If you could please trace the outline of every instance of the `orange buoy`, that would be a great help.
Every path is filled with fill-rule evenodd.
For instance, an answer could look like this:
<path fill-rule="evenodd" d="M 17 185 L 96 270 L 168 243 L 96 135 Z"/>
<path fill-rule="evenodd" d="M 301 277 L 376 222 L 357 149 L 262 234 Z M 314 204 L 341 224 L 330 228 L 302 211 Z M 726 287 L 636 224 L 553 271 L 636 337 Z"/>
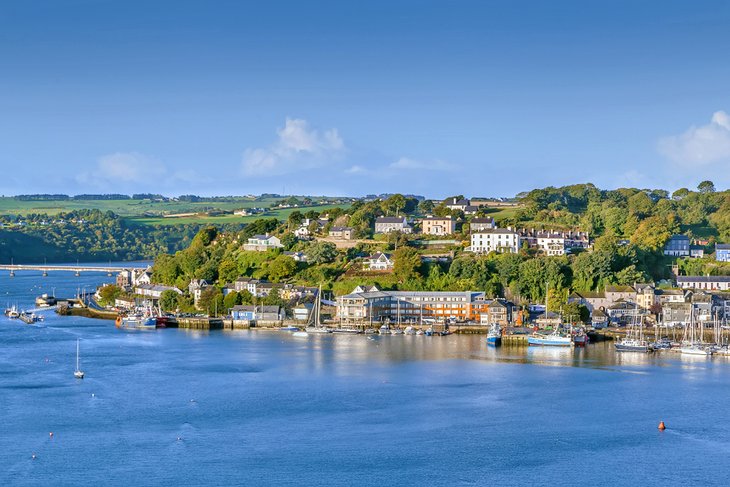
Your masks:
<path fill-rule="evenodd" d="M 661 420 L 658 426 L 658 428 L 661 432 L 662 431 L 666 429 L 665 423 L 662 421 Z"/>

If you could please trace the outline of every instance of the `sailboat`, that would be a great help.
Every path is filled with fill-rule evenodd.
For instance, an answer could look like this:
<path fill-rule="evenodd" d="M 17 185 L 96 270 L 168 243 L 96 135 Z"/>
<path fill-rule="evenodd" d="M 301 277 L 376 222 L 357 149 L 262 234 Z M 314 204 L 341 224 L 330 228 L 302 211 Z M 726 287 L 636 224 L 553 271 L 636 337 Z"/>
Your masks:
<path fill-rule="evenodd" d="M 566 335 L 560 332 L 561 324 L 558 324 L 551 333 L 547 335 L 538 333 L 536 332 L 528 336 L 528 345 L 547 346 L 572 346 L 574 345 L 572 337 L 570 334 Z M 548 288 L 546 284 L 545 320 L 547 320 L 548 316 Z"/>
<path fill-rule="evenodd" d="M 685 327 L 684 338 L 679 352 L 684 355 L 690 355 L 709 356 L 713 353 L 712 349 L 703 343 L 703 326 L 701 321 L 697 320 L 698 322 L 697 326 L 695 326 L 694 313 L 694 306 L 691 306 L 690 311 L 690 322 Z"/>
<path fill-rule="evenodd" d="M 634 309 L 634 315 L 632 319 L 632 322 L 626 336 L 615 344 L 615 348 L 617 352 L 638 352 L 645 353 L 652 350 L 648 342 L 644 339 L 643 332 L 643 322 L 637 325 L 637 309 L 635 304 Z"/>
<path fill-rule="evenodd" d="M 320 285 L 314 305 L 310 314 L 310 318 L 311 324 L 306 327 L 304 332 L 300 332 L 298 335 L 295 333 L 296 336 L 300 336 L 301 337 L 305 336 L 304 333 L 331 333 L 331 330 L 330 330 L 321 324 L 321 296 L 322 290 Z"/>
<path fill-rule="evenodd" d="M 78 379 L 83 379 L 84 377 L 84 372 L 79 369 L 79 339 L 77 339 L 76 361 L 76 368 L 74 372 L 74 377 Z"/>

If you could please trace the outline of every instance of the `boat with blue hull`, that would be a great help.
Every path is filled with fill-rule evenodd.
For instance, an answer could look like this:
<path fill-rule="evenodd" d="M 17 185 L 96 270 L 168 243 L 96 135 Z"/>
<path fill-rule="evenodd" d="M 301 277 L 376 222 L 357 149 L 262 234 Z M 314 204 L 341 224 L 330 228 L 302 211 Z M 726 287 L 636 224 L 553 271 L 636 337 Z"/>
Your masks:
<path fill-rule="evenodd" d="M 501 346 L 502 340 L 501 327 L 497 324 L 493 324 L 490 328 L 487 335 L 486 341 L 487 345 L 496 347 Z"/>

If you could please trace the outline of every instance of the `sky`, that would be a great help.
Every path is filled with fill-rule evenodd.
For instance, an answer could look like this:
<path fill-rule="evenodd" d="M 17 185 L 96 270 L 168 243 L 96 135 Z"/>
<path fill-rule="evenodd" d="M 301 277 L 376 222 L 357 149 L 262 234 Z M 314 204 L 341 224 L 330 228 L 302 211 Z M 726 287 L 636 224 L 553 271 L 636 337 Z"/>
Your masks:
<path fill-rule="evenodd" d="M 0 194 L 45 193 L 140 193 L 220 195 L 270 193 L 355 196 L 395 191 L 437 197 L 461 194 L 472 196 L 510 196 L 532 188 L 590 182 L 602 188 L 630 187 L 675 189 L 711 179 L 720 190 L 730 187 L 730 3 L 723 1 L 515 1 L 268 1 L 2 0 L 0 8 Z"/>

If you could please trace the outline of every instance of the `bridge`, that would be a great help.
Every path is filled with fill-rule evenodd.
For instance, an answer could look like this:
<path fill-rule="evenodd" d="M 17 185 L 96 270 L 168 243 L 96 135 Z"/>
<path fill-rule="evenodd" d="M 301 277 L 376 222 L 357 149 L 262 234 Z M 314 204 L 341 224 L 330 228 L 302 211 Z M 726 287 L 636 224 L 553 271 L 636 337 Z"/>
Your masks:
<path fill-rule="evenodd" d="M 36 271 L 41 272 L 45 277 L 50 272 L 62 271 L 65 272 L 72 272 L 78 276 L 83 272 L 93 272 L 106 273 L 109 275 L 125 271 L 130 271 L 141 267 L 96 266 L 70 265 L 18 265 L 12 264 L 10 265 L 0 265 L 0 271 L 9 271 L 11 278 L 16 272 L 23 271 Z"/>

